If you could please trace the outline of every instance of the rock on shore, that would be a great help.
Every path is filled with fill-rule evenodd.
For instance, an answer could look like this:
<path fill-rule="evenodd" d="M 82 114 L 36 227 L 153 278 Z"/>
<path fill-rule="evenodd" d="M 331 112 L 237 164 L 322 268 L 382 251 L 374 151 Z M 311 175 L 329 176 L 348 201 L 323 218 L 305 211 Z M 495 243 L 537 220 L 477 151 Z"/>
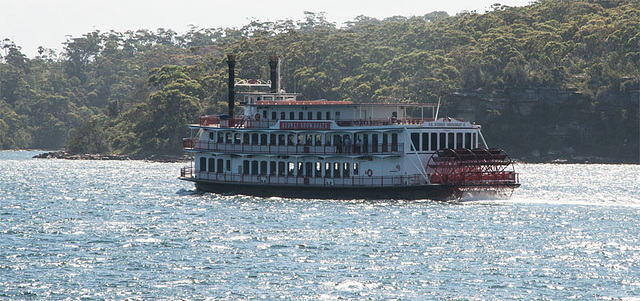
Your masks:
<path fill-rule="evenodd" d="M 108 154 L 73 154 L 63 151 L 58 151 L 54 152 L 47 152 L 39 154 L 32 158 L 47 159 L 55 159 L 78 160 L 145 160 L 157 162 L 181 162 L 189 160 L 188 156 L 184 155 L 179 156 L 163 155 L 139 156 L 122 155 Z"/>

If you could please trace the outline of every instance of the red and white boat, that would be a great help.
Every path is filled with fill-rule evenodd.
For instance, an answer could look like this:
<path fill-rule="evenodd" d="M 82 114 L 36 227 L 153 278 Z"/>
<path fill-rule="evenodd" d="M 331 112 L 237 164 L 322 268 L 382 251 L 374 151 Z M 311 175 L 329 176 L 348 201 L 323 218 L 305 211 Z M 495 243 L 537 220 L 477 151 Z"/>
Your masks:
<path fill-rule="evenodd" d="M 358 199 L 430 199 L 443 200 L 460 197 L 465 193 L 489 193 L 510 194 L 519 184 L 518 176 L 508 155 L 502 150 L 488 148 L 479 125 L 452 118 L 437 118 L 438 104 L 403 104 L 357 103 L 348 101 L 300 100 L 298 94 L 285 92 L 279 87 L 278 58 L 270 57 L 271 81 L 236 80 L 234 76 L 235 56 L 229 54 L 229 115 L 201 116 L 198 123 L 189 125 L 192 137 L 184 139 L 183 147 L 192 157 L 190 165 L 181 169 L 180 179 L 194 182 L 197 190 L 214 193 L 305 198 Z M 235 95 L 241 96 L 242 115 L 234 115 Z M 236 87 L 250 87 L 253 92 L 235 93 Z M 270 91 L 254 92 L 262 87 Z"/>

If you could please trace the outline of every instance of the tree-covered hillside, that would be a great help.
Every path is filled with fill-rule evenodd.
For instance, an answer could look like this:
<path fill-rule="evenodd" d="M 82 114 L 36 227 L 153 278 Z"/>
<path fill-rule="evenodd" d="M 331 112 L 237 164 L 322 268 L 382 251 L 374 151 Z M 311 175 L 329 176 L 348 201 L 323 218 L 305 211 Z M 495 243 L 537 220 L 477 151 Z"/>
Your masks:
<path fill-rule="evenodd" d="M 66 148 L 73 152 L 107 152 L 146 155 L 181 153 L 181 137 L 187 134 L 187 124 L 195 121 L 199 114 L 223 112 L 226 99 L 226 72 L 225 53 L 234 53 L 238 56 L 237 75 L 242 78 L 268 78 L 267 55 L 276 54 L 282 58 L 283 87 L 291 92 L 301 92 L 309 99 L 320 98 L 369 102 L 435 102 L 439 97 L 446 103 L 442 111 L 451 116 L 463 116 L 483 123 L 489 144 L 507 149 L 514 157 L 541 161 L 553 157 L 584 158 L 600 157 L 626 162 L 639 162 L 640 6 L 639 1 L 560 1 L 542 0 L 525 7 L 492 6 L 492 11 L 482 14 L 468 11 L 451 17 L 442 12 L 433 12 L 420 17 L 396 17 L 380 20 L 362 16 L 340 28 L 326 20 L 324 14 L 308 13 L 301 21 L 252 22 L 239 29 L 203 29 L 195 27 L 181 36 L 167 29 L 129 31 L 124 33 L 95 31 L 66 41 L 64 51 L 59 54 L 47 49 L 39 49 L 39 56 L 29 59 L 22 54 L 19 46 L 5 39 L 0 64 L 0 148 Z"/>

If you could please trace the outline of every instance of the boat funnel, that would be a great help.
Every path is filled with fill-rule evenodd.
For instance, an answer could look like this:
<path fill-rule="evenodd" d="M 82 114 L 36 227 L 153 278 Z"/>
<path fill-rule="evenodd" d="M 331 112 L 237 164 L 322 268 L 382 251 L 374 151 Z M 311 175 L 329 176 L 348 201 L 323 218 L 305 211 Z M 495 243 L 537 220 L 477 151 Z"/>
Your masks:
<path fill-rule="evenodd" d="M 269 57 L 270 73 L 270 77 L 271 85 L 270 90 L 271 88 L 271 93 L 277 93 L 278 87 L 278 74 L 277 70 L 278 64 L 278 57 L 274 55 L 270 55 Z"/>
<path fill-rule="evenodd" d="M 234 115 L 235 91 L 235 72 L 236 56 L 232 54 L 227 54 L 227 61 L 229 70 L 228 79 L 228 111 L 230 126 L 232 126 Z"/>

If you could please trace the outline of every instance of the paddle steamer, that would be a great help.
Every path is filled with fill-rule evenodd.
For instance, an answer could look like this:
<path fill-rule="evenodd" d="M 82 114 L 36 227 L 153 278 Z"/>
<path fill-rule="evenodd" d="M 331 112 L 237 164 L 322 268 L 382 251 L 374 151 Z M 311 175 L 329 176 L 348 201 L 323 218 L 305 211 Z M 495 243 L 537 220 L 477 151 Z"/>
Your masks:
<path fill-rule="evenodd" d="M 482 135 L 480 125 L 450 117 L 438 118 L 439 104 L 404 104 L 356 103 L 349 101 L 301 100 L 301 95 L 284 92 L 279 85 L 278 57 L 269 56 L 270 80 L 235 80 L 235 56 L 229 55 L 227 59 L 229 70 L 228 115 L 209 115 L 200 117 L 197 124 L 189 125 L 191 136 L 183 141 L 184 150 L 192 155 L 190 165 L 181 169 L 180 179 L 194 182 L 197 190 L 225 194 L 239 194 L 266 197 L 274 196 L 300 198 L 361 199 L 433 199 L 442 200 L 461 197 L 465 193 L 494 193 L 507 194 L 520 185 L 509 156 L 503 150 L 489 148 Z M 242 114 L 234 115 L 236 96 L 241 97 L 239 103 L 243 108 Z M 235 92 L 243 86 L 251 92 Z M 263 92 L 255 92 L 259 89 L 269 89 Z"/>

